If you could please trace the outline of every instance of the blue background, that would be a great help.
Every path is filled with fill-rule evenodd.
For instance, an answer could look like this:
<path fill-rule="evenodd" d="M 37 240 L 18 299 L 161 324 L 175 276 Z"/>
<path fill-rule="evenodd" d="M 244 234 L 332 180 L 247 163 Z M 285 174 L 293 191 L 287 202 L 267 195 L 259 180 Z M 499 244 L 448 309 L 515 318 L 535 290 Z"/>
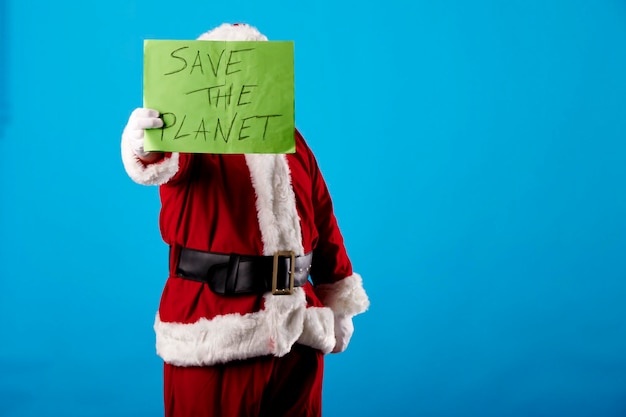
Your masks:
<path fill-rule="evenodd" d="M 230 2 L 110 0 L 106 2 L 0 0 L 0 319 L 0 416 L 161 416 L 161 360 L 155 355 L 152 325 L 165 275 L 167 250 L 158 233 L 158 189 L 134 184 L 125 174 L 119 157 L 120 134 L 131 111 L 142 103 L 142 39 L 190 39 L 223 22 L 250 22 L 272 39 L 296 41 L 296 122 L 316 154 L 330 187 L 355 270 L 363 275 L 372 304 L 369 312 L 355 318 L 356 332 L 347 353 L 327 357 L 324 416 L 532 417 L 626 416 L 626 3 L 621 0 L 478 0 L 337 2 L 245 1 Z"/>

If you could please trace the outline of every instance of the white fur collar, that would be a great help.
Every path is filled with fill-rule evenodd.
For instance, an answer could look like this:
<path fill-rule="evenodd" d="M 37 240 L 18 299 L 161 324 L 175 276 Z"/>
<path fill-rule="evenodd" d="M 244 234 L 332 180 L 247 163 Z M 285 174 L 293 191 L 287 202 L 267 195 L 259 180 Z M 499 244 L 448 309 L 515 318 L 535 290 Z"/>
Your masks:
<path fill-rule="evenodd" d="M 204 33 L 197 38 L 199 40 L 226 41 L 268 41 L 267 37 L 259 32 L 256 28 L 247 24 L 240 23 L 236 24 L 223 23 L 223 24 L 209 31 Z"/>

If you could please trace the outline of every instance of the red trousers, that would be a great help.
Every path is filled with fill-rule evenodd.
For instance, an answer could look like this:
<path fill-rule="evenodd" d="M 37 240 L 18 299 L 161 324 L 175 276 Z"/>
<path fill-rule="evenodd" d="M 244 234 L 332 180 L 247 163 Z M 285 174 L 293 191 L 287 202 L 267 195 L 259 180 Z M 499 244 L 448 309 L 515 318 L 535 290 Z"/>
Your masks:
<path fill-rule="evenodd" d="M 319 351 L 296 343 L 289 354 L 279 358 L 267 356 L 205 367 L 180 367 L 164 364 L 164 385 L 165 417 L 320 417 L 323 373 L 323 354 Z"/>

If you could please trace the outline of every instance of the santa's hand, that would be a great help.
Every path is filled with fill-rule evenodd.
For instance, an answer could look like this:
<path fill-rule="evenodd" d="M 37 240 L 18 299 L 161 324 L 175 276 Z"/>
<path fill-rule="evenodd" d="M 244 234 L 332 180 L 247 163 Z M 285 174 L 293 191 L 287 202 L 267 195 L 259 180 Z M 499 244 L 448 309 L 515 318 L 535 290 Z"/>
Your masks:
<path fill-rule="evenodd" d="M 345 351 L 351 338 L 354 331 L 354 327 L 352 317 L 348 316 L 340 315 L 335 315 L 334 324 L 335 333 L 335 337 L 336 343 L 332 353 L 339 353 Z"/>
<path fill-rule="evenodd" d="M 135 155 L 141 159 L 149 158 L 150 152 L 144 151 L 144 129 L 160 128 L 163 127 L 163 120 L 159 116 L 159 112 L 156 110 L 145 108 L 136 108 L 131 114 L 122 135 L 122 140 L 127 141 L 129 144 Z"/>

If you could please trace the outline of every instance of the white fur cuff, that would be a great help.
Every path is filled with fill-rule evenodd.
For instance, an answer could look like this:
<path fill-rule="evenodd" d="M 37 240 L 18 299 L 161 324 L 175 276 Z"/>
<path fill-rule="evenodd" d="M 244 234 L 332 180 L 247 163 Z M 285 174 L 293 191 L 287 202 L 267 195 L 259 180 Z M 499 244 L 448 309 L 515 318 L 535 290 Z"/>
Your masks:
<path fill-rule="evenodd" d="M 135 155 L 130 145 L 126 140 L 121 140 L 121 147 L 122 162 L 127 173 L 133 181 L 143 185 L 160 185 L 165 183 L 173 177 L 177 172 L 179 168 L 179 153 L 172 153 L 170 158 L 152 164 L 144 165 Z"/>
<path fill-rule="evenodd" d="M 351 317 L 364 312 L 369 308 L 370 302 L 362 284 L 362 277 L 358 274 L 354 274 L 334 283 L 316 285 L 315 292 L 325 306 L 331 308 L 336 315 L 342 315 Z"/>

